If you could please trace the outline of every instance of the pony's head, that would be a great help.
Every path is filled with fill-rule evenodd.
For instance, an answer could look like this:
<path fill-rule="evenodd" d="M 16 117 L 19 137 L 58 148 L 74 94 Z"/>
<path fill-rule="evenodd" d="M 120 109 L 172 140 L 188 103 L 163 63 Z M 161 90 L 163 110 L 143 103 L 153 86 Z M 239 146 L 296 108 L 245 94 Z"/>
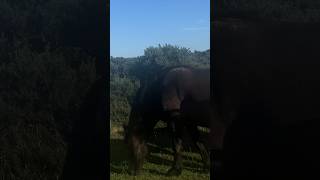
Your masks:
<path fill-rule="evenodd" d="M 129 173 L 132 175 L 136 175 L 140 174 L 143 164 L 144 161 L 147 154 L 146 137 L 145 127 L 142 120 L 144 118 L 138 108 L 134 107 L 133 107 L 130 114 L 129 120 L 129 124 L 127 125 L 123 124 L 124 132 L 124 139 L 129 151 Z"/>
<path fill-rule="evenodd" d="M 163 113 L 163 109 L 161 101 L 162 81 L 165 73 L 160 73 L 160 75 L 156 75 L 148 81 L 143 82 L 138 90 L 131 108 L 128 125 L 124 125 L 125 139 L 129 152 L 129 173 L 136 175 L 140 173 L 142 166 L 147 154 L 147 141 L 149 137 L 152 133 L 154 127 L 159 120 L 162 119 Z M 165 72 L 169 70 L 163 70 Z"/>

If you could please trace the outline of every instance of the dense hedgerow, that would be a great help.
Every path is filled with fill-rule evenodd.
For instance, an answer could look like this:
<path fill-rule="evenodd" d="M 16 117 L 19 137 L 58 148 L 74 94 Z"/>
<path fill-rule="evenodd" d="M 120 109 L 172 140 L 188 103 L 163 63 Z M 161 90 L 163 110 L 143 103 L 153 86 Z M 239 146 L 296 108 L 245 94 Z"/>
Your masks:
<path fill-rule="evenodd" d="M 73 21 L 73 28 L 80 27 L 82 22 L 76 21 L 79 15 L 86 7 L 82 4 L 85 0 L 48 1 L 40 0 L 28 0 L 14 1 L 0 0 L 0 20 L 1 24 L 0 31 L 0 179 L 56 179 L 61 176 L 73 124 L 76 120 L 76 116 L 87 92 L 96 79 L 95 58 L 82 48 L 66 43 L 66 29 L 70 28 L 69 22 Z"/>

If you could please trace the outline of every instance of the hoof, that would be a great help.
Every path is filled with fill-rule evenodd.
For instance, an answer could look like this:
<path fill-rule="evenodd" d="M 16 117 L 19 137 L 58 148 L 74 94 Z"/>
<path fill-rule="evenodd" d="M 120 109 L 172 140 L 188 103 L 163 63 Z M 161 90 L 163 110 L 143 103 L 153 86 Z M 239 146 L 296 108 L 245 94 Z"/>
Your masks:
<path fill-rule="evenodd" d="M 181 175 L 182 171 L 182 168 L 177 168 L 171 167 L 173 168 L 169 169 L 166 175 L 169 176 L 177 176 Z"/>

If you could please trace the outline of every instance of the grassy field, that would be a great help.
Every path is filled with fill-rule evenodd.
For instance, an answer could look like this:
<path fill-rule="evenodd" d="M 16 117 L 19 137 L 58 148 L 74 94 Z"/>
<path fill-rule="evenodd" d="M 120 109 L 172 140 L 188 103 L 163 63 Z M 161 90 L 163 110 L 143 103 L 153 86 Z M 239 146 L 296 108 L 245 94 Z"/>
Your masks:
<path fill-rule="evenodd" d="M 127 148 L 123 141 L 123 130 L 119 124 L 112 123 L 110 145 L 111 151 L 110 158 L 110 164 L 111 180 L 135 179 L 144 180 L 172 179 L 183 180 L 191 180 L 195 179 L 204 180 L 209 180 L 210 178 L 209 173 L 204 171 L 202 167 L 201 156 L 193 149 L 189 148 L 183 153 L 184 159 L 183 163 L 184 169 L 181 176 L 177 177 L 166 177 L 165 174 L 170 167 L 173 161 L 173 157 L 171 148 L 168 142 L 169 138 L 165 136 L 161 136 L 163 139 L 157 138 L 156 141 L 152 141 L 148 144 L 148 148 L 150 153 L 143 167 L 143 171 L 141 175 L 136 177 L 131 176 L 127 173 L 128 167 L 128 157 Z"/>

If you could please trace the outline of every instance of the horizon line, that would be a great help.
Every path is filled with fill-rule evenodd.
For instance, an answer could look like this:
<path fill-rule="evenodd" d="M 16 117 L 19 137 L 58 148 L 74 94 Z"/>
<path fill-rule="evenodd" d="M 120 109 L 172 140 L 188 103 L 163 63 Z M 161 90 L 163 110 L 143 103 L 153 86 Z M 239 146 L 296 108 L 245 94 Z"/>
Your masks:
<path fill-rule="evenodd" d="M 129 56 L 126 57 L 122 56 L 116 56 L 110 55 L 110 57 L 117 58 L 136 58 L 142 56 L 144 55 Z M 192 50 L 190 51 L 194 53 L 196 51 L 201 52 L 206 51 L 211 49 L 209 48 L 205 50 Z"/>

